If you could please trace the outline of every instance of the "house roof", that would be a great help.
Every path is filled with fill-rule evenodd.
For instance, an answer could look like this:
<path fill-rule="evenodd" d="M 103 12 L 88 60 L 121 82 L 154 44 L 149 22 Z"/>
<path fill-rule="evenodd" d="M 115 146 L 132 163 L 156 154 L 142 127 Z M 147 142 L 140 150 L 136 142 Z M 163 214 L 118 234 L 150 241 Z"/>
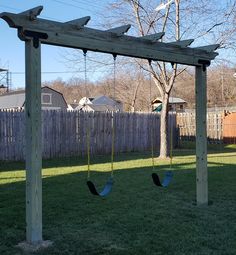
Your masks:
<path fill-rule="evenodd" d="M 20 90 L 18 91 L 14 91 L 10 92 L 0 95 L 0 108 L 3 109 L 19 108 L 23 107 L 25 100 L 25 92 L 24 90 Z"/>
<path fill-rule="evenodd" d="M 112 97 L 110 97 L 103 95 L 98 95 L 98 96 L 90 98 L 89 98 L 92 103 L 95 104 L 97 104 L 95 103 L 101 99 L 103 99 L 112 100 L 113 102 L 120 103 L 122 102 L 118 100 L 117 100 Z"/>
<path fill-rule="evenodd" d="M 172 104 L 182 103 L 186 103 L 186 101 L 180 98 L 174 97 L 169 97 L 169 103 Z M 154 99 L 154 101 L 153 99 L 151 103 L 153 104 L 156 103 L 162 103 L 162 98 L 158 97 Z"/>
<path fill-rule="evenodd" d="M 1 95 L 0 96 L 0 109 L 5 109 L 20 108 L 24 106 L 25 100 L 25 90 L 15 90 L 17 91 L 13 91 L 5 93 Z M 65 100 L 63 94 L 58 91 L 55 90 L 47 86 L 41 87 L 42 91 L 45 88 L 49 89 L 57 93 L 61 94 L 63 99 L 65 103 L 65 105 L 67 105 Z"/>
<path fill-rule="evenodd" d="M 115 111 L 118 110 L 114 107 L 110 105 L 106 105 L 98 104 L 100 105 L 92 104 L 88 104 L 84 107 L 88 107 L 95 111 L 105 112 L 108 111 Z"/>

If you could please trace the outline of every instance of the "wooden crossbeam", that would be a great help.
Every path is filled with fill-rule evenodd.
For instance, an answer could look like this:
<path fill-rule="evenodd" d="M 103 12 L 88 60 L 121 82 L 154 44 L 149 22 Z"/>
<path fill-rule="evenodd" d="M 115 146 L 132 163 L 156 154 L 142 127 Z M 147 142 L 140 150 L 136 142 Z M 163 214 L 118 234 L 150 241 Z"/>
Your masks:
<path fill-rule="evenodd" d="M 161 32 L 159 33 L 148 35 L 146 35 L 139 38 L 143 39 L 148 40 L 152 42 L 156 42 L 162 38 L 165 34 L 165 32 Z"/>
<path fill-rule="evenodd" d="M 20 15 L 24 15 L 29 17 L 29 20 L 34 21 L 32 20 L 36 20 L 37 16 L 39 16 L 42 10 L 43 10 L 43 6 L 39 6 L 34 8 L 33 8 L 20 13 Z"/>
<path fill-rule="evenodd" d="M 185 40 L 180 40 L 173 42 L 168 43 L 170 44 L 182 47 L 186 47 L 192 44 L 194 40 L 195 39 L 189 39 Z"/>
<path fill-rule="evenodd" d="M 37 47 L 39 41 L 44 44 L 61 46 L 80 49 L 107 53 L 138 58 L 182 64 L 196 66 L 200 66 L 204 62 L 210 63 L 219 53 L 213 51 L 216 47 L 209 46 L 196 48 L 184 47 L 178 47 L 171 43 L 166 43 L 158 41 L 153 42 L 164 35 L 160 33 L 143 37 L 137 37 L 125 35 L 123 34 L 131 27 L 129 25 L 113 28 L 105 31 L 84 27 L 80 29 L 75 28 L 75 24 L 82 25 L 80 18 L 76 21 L 71 21 L 64 23 L 38 18 L 33 21 L 28 19 L 28 12 L 25 12 L 25 15 L 5 12 L 0 14 L 0 18 L 4 19 L 9 25 L 11 27 L 18 29 L 18 35 L 21 40 L 25 41 L 33 39 L 35 47 Z M 83 18 L 83 25 L 87 19 Z M 185 45 L 192 40 L 185 41 Z M 177 42 L 181 45 L 181 41 Z"/>
<path fill-rule="evenodd" d="M 77 29 L 81 29 L 82 28 L 86 25 L 87 25 L 87 24 L 91 18 L 90 16 L 85 16 L 87 17 L 84 17 L 77 19 L 66 22 L 63 24 L 69 25 L 67 24 L 75 26 Z"/>
<path fill-rule="evenodd" d="M 197 47 L 193 48 L 195 49 L 206 50 L 204 51 L 211 53 L 209 52 L 214 52 L 216 50 L 220 47 L 220 44 L 214 44 L 205 46 Z"/>
<path fill-rule="evenodd" d="M 106 32 L 110 32 L 116 34 L 116 36 L 121 36 L 125 34 L 130 29 L 131 25 L 127 24 L 129 25 L 125 25 L 118 27 L 106 30 Z"/>
<path fill-rule="evenodd" d="M 219 46 L 218 44 L 195 48 L 191 48 L 187 47 L 193 40 L 188 40 L 169 43 L 157 42 L 164 34 L 157 34 L 139 38 L 131 36 L 124 35 L 130 27 L 130 25 L 115 28 L 104 31 L 84 27 L 87 23 L 89 19 L 86 17 L 64 23 L 36 18 L 42 10 L 42 5 L 19 14 L 7 13 L 8 12 L 0 13 L 0 18 L 4 19 L 10 27 L 18 29 L 18 35 L 21 40 L 25 41 L 26 49 L 26 135 L 26 218 L 27 225 L 26 234 L 28 243 L 38 245 L 43 243 L 42 234 L 42 173 L 41 114 L 41 52 L 40 54 L 41 43 L 108 53 L 112 54 L 153 60 L 170 62 L 196 66 L 196 130 L 197 144 L 196 148 L 197 152 L 196 166 L 197 170 L 197 203 L 200 205 L 207 204 L 208 200 L 207 171 L 207 149 L 206 120 L 206 82 L 207 84 L 206 68 L 214 58 L 219 54 L 214 52 Z"/>

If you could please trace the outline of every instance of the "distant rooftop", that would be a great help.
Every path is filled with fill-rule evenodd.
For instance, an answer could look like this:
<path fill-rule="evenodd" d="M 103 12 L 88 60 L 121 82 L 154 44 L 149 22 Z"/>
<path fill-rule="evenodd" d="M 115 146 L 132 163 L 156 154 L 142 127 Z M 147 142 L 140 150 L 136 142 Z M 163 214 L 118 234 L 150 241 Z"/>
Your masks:
<path fill-rule="evenodd" d="M 174 97 L 169 97 L 169 103 L 175 104 L 178 103 L 186 103 L 186 101 L 180 98 Z M 162 103 L 162 98 L 160 97 L 155 98 L 154 101 L 153 99 L 151 103 L 153 104 L 156 103 Z"/>

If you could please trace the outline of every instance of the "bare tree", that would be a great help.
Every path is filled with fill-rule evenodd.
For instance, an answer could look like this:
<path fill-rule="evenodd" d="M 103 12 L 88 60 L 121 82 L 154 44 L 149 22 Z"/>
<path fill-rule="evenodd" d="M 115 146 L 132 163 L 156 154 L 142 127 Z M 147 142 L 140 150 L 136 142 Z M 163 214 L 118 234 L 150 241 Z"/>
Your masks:
<path fill-rule="evenodd" d="M 116 11 L 122 11 L 122 7 L 125 5 L 131 7 L 132 13 L 134 15 L 125 16 L 128 17 L 128 21 L 134 26 L 135 32 L 141 36 L 147 35 L 151 33 L 156 33 L 158 29 L 159 31 L 166 32 L 169 22 L 173 22 L 175 30 L 170 32 L 174 32 L 174 39 L 175 41 L 180 39 L 180 8 L 180 0 L 175 0 L 175 11 L 173 14 L 171 11 L 171 5 L 167 5 L 164 13 L 156 12 L 155 13 L 153 5 L 148 1 L 132 0 L 126 1 L 120 1 L 113 5 L 113 8 L 116 8 Z M 148 61 L 137 61 L 141 68 L 145 70 L 150 73 L 162 99 L 161 125 L 160 138 L 161 136 L 160 153 L 160 157 L 164 158 L 168 156 L 167 146 L 168 114 L 168 104 L 170 93 L 176 78 L 177 74 L 177 64 L 174 63 L 171 68 L 167 63 L 163 63 Z"/>
<path fill-rule="evenodd" d="M 233 7 L 232 3 L 226 7 L 215 0 L 211 1 L 203 1 L 179 0 L 165 1 L 170 4 L 163 5 L 165 8 L 155 9 L 158 1 L 146 0 L 119 0 L 112 3 L 109 19 L 113 19 L 113 25 L 118 22 L 121 23 L 130 23 L 133 27 L 133 34 L 135 35 L 144 36 L 159 32 L 165 32 L 165 36 L 160 40 L 168 42 L 178 41 L 191 38 L 196 39 L 196 44 L 208 44 L 217 42 L 223 44 L 223 42 L 221 34 L 223 26 L 227 23 L 227 19 L 225 17 L 225 11 L 231 9 L 231 15 L 232 17 Z M 140 67 L 150 73 L 158 91 L 162 99 L 161 126 L 160 135 L 161 139 L 160 146 L 160 157 L 164 158 L 168 156 L 167 145 L 168 109 L 169 97 L 177 76 L 181 74 L 186 68 L 182 66 L 178 66 L 174 63 L 170 64 L 160 62 L 146 61 L 137 61 Z"/>
<path fill-rule="evenodd" d="M 217 0 L 207 1 L 201 0 L 197 1 L 191 0 L 177 0 L 167 1 L 169 4 L 165 5 L 164 9 L 155 10 L 156 5 L 161 2 L 164 3 L 165 1 L 147 0 L 116 0 L 109 6 L 110 10 L 104 13 L 104 28 L 114 27 L 118 24 L 126 24 L 128 23 L 132 25 L 131 33 L 136 36 L 144 36 L 155 33 L 161 32 L 165 32 L 165 36 L 161 38 L 161 41 L 170 42 L 174 42 L 191 38 L 195 39 L 195 45 L 199 46 L 203 44 L 219 43 L 226 48 L 230 46 L 229 40 L 232 36 L 235 28 L 229 25 L 229 21 L 235 22 L 235 0 L 226 0 L 227 4 Z M 129 60 L 123 58 L 122 68 L 126 68 L 132 61 L 141 68 L 150 74 L 156 87 L 158 92 L 162 99 L 161 126 L 161 130 L 160 157 L 164 158 L 168 156 L 167 146 L 168 114 L 168 104 L 171 91 L 176 81 L 176 78 L 187 68 L 174 63 L 170 64 L 144 60 Z M 131 90 L 125 90 L 125 94 L 123 98 L 130 104 L 130 109 L 135 110 L 139 92 L 144 83 L 136 82 L 131 97 L 126 92 Z M 112 69 L 113 67 L 112 61 L 98 57 L 94 60 L 88 58 L 88 62 Z M 104 85 L 102 88 L 106 94 L 111 95 L 112 87 L 112 78 L 108 79 L 104 79 Z M 124 78 L 120 79 L 118 88 L 128 88 Z M 79 64 L 78 58 L 76 56 L 72 64 L 74 64 L 76 60 Z M 227 35 L 223 33 L 227 30 Z M 119 93 L 122 94 L 122 89 Z"/>

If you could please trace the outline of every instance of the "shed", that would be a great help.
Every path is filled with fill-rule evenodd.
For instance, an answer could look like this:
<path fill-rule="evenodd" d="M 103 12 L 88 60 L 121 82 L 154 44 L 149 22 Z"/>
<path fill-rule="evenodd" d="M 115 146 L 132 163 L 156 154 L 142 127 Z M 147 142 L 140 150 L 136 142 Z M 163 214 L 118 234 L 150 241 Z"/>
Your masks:
<path fill-rule="evenodd" d="M 186 107 L 187 103 L 186 101 L 180 98 L 174 97 L 169 97 L 169 110 L 171 111 L 184 112 Z M 152 109 L 152 111 L 157 111 L 157 112 L 161 111 L 162 107 L 162 99 L 159 97 L 158 97 L 151 101 Z"/>
<path fill-rule="evenodd" d="M 45 86 L 41 88 L 41 94 L 42 110 L 66 110 L 67 108 L 67 104 L 64 98 L 63 94 L 49 87 Z M 25 99 L 25 90 L 17 90 L 19 91 L 14 91 L 10 92 L 0 95 L 0 109 L 15 110 L 17 110 L 24 109 Z"/>

